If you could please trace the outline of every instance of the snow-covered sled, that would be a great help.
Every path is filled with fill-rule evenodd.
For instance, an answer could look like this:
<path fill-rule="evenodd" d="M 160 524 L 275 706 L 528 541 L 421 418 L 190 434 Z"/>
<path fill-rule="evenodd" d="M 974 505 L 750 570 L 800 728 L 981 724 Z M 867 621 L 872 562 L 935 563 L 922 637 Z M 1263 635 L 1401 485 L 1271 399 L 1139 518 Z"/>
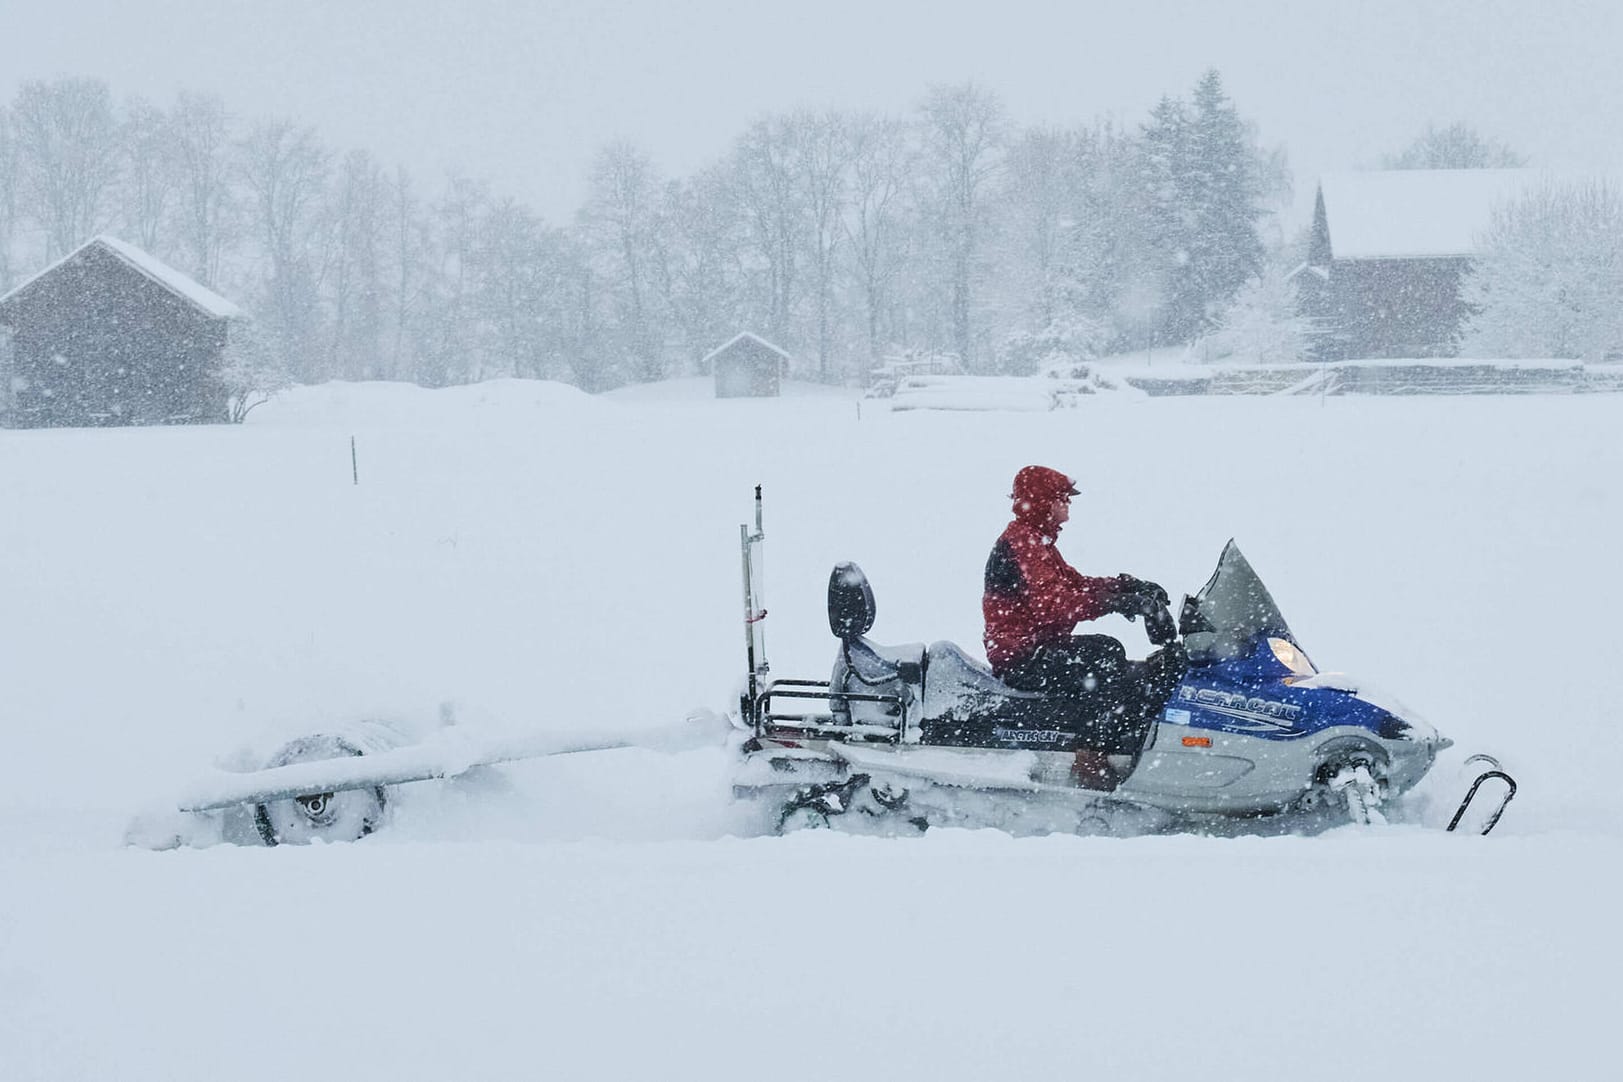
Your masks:
<path fill-rule="evenodd" d="M 872 589 L 853 563 L 837 564 L 828 583 L 829 622 L 839 646 L 829 680 L 773 679 L 766 662 L 760 574 L 761 496 L 756 490 L 755 528 L 742 527 L 748 670 L 739 723 L 749 732 L 734 792 L 761 804 L 769 827 L 822 826 L 886 833 L 944 825 L 991 826 L 1021 832 L 1138 833 L 1161 830 L 1311 832 L 1344 822 L 1378 823 L 1453 742 L 1403 707 L 1355 679 L 1319 671 L 1303 651 L 1263 584 L 1232 540 L 1226 545 L 1207 584 L 1184 601 L 1175 626 L 1164 606 L 1144 613 L 1153 640 L 1187 656 L 1187 668 L 1152 687 L 1154 700 L 1124 714 L 1121 696 L 1063 697 L 1006 686 L 981 662 L 950 642 L 886 646 L 866 638 L 876 617 Z M 1486 760 L 1448 829 L 1456 829 L 1479 794 L 1489 806 L 1481 833 L 1491 830 L 1516 788 L 1496 761 Z M 1103 771 L 1078 771 L 1079 764 L 1102 762 Z"/>
<path fill-rule="evenodd" d="M 599 728 L 577 732 L 550 731 L 523 735 L 497 735 L 446 722 L 426 737 L 413 742 L 401 728 L 378 722 L 358 722 L 291 740 L 270 756 L 261 769 L 245 771 L 215 770 L 191 784 L 174 806 L 137 817 L 126 834 L 131 844 L 160 849 L 225 841 L 271 845 L 358 840 L 385 825 L 393 788 L 410 783 L 461 777 L 478 767 L 526 759 L 633 747 L 673 753 L 724 743 L 731 728 L 723 716 L 699 710 L 671 725 L 622 730 Z"/>

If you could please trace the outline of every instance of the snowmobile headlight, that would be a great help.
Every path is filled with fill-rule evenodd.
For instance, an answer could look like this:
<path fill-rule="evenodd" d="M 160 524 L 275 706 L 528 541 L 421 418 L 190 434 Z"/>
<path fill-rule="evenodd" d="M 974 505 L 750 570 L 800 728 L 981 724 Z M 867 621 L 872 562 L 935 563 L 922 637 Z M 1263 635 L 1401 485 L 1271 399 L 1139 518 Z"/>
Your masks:
<path fill-rule="evenodd" d="M 1316 670 L 1306 656 L 1293 644 L 1287 640 L 1276 637 L 1269 637 L 1268 643 L 1276 659 L 1295 675 L 1301 677 L 1316 675 Z"/>

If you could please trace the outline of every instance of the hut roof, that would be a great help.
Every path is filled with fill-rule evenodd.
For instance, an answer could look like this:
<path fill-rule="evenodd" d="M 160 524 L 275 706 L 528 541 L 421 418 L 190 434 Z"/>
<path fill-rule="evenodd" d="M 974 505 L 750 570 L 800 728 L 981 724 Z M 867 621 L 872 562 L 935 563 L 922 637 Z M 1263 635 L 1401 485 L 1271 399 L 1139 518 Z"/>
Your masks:
<path fill-rule="evenodd" d="M 741 332 L 709 353 L 701 360 L 701 365 L 708 365 L 716 357 L 732 348 L 743 340 L 749 340 L 767 348 L 785 360 L 789 360 L 789 354 L 781 348 L 750 332 Z"/>
<path fill-rule="evenodd" d="M 245 315 L 239 307 L 154 257 L 110 235 L 104 234 L 95 237 L 24 281 L 0 298 L 0 307 L 11 302 L 59 267 L 73 260 L 92 247 L 98 247 L 108 252 L 125 264 L 163 287 L 168 291 L 212 318 L 227 319 L 241 318 Z"/>

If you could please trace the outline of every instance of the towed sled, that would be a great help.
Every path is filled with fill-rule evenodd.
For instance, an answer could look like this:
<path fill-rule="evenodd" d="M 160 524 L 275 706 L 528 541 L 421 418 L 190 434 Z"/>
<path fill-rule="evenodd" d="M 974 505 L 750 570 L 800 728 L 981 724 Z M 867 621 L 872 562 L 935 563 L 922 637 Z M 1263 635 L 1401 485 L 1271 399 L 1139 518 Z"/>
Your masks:
<path fill-rule="evenodd" d="M 126 832 L 126 842 L 155 850 L 223 842 L 269 845 L 354 841 L 385 826 L 396 787 L 404 784 L 469 777 L 479 768 L 521 760 L 629 748 L 675 753 L 724 744 L 731 729 L 724 717 L 700 710 L 673 724 L 617 732 L 596 727 L 590 731 L 495 735 L 455 724 L 447 709 L 442 708 L 441 727 L 416 742 L 398 727 L 379 721 L 364 721 L 301 737 L 282 745 L 257 771 L 214 770 L 192 783 L 175 805 L 137 817 Z"/>
<path fill-rule="evenodd" d="M 769 827 L 835 826 L 860 832 L 891 833 L 945 825 L 997 827 L 1019 833 L 1272 832 L 1315 832 L 1341 823 L 1380 823 L 1453 742 L 1407 710 L 1346 675 L 1322 672 L 1311 662 L 1236 543 L 1229 541 L 1204 588 L 1183 600 L 1175 623 L 1164 605 L 1144 610 L 1146 627 L 1161 650 L 1136 666 L 1126 693 L 1029 691 L 1009 687 L 953 642 L 885 646 L 867 638 L 877 614 L 871 585 L 854 562 L 836 565 L 828 583 L 828 617 L 838 647 L 829 680 L 772 678 L 766 661 L 761 590 L 761 494 L 756 488 L 755 530 L 741 526 L 748 670 L 739 716 L 748 734 L 734 794 L 760 803 Z M 1479 772 L 1448 827 L 1454 831 L 1468 815 L 1488 833 L 1515 792 L 1515 781 L 1492 759 L 1476 755 Z"/>

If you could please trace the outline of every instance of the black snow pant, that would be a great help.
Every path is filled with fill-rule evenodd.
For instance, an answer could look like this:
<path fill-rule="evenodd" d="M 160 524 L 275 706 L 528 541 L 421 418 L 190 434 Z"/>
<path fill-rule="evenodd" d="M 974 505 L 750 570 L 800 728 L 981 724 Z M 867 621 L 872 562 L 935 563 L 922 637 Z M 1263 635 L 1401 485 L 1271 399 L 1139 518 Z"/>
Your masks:
<path fill-rule="evenodd" d="M 1019 690 L 1038 691 L 1059 698 L 1098 698 L 1101 702 L 1113 699 L 1128 672 L 1129 663 L 1122 643 L 1109 635 L 1073 635 L 1039 646 L 1029 655 L 1010 666 L 1002 675 L 1003 682 Z"/>
<path fill-rule="evenodd" d="M 1160 711 L 1187 670 L 1187 659 L 1180 643 L 1173 643 L 1140 662 L 1128 660 L 1122 643 L 1108 635 L 1070 635 L 1041 647 L 1005 671 L 1001 678 L 1007 685 L 1022 690 L 1039 691 L 1051 696 L 1086 701 L 1100 717 L 1113 714 L 1127 722 L 1141 721 Z"/>

